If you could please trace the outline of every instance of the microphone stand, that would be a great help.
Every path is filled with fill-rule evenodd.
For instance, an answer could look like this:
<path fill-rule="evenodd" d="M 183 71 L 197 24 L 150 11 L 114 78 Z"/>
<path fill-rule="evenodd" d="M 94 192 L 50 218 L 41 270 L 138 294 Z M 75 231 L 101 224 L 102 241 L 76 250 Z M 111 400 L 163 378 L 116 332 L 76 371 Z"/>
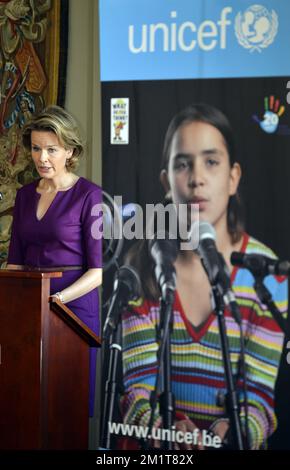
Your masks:
<path fill-rule="evenodd" d="M 128 304 L 129 300 L 140 295 L 140 281 L 138 276 L 132 266 L 122 266 L 119 270 L 118 275 L 114 283 L 114 291 L 103 330 L 104 339 L 107 340 L 107 334 L 110 333 L 109 346 L 109 367 L 105 390 L 104 407 L 104 411 L 102 423 L 102 431 L 101 438 L 102 444 L 105 448 L 109 448 L 111 443 L 110 433 L 108 431 L 109 423 L 111 423 L 113 418 L 117 392 L 117 369 L 119 357 L 122 350 L 121 341 L 121 336 L 122 330 L 120 321 L 122 313 Z"/>
<path fill-rule="evenodd" d="M 116 399 L 118 390 L 117 373 L 119 358 L 122 350 L 121 341 L 121 324 L 122 323 L 118 322 L 116 328 L 112 330 L 109 340 L 109 363 L 108 374 L 106 382 L 105 390 L 104 405 L 104 410 L 102 424 L 101 442 L 102 448 L 110 449 L 111 443 L 111 437 L 109 431 L 109 424 L 113 421 Z"/>
<path fill-rule="evenodd" d="M 109 424 L 113 420 L 118 388 L 117 376 L 117 372 L 119 360 L 119 356 L 122 350 L 121 339 L 122 328 L 120 319 L 125 308 L 126 308 L 130 299 L 137 298 L 140 294 L 140 281 L 138 276 L 133 268 L 129 266 L 124 266 L 119 269 L 118 277 L 115 280 L 114 286 L 115 292 L 113 293 L 111 302 L 103 330 L 104 339 L 106 340 L 109 332 L 109 366 L 105 389 L 104 407 L 104 411 L 102 423 L 102 432 L 101 439 L 103 447 L 110 448 L 111 440 L 109 429 Z"/>
<path fill-rule="evenodd" d="M 267 306 L 272 315 L 274 319 L 281 329 L 287 338 L 289 338 L 289 328 L 286 321 L 281 314 L 272 298 L 272 296 L 270 292 L 263 282 L 263 276 L 259 275 L 251 270 L 255 280 L 254 287 L 257 294 L 261 302 Z"/>
<path fill-rule="evenodd" d="M 163 383 L 163 391 L 159 397 L 160 411 L 163 421 L 163 429 L 167 429 L 171 431 L 174 421 L 175 413 L 174 398 L 171 385 L 171 358 L 170 337 L 170 333 L 172 329 L 173 322 L 172 315 L 172 311 L 174 300 L 174 291 L 170 286 L 166 291 L 162 298 L 160 308 L 160 315 L 161 321 L 158 335 L 160 342 L 160 344 L 157 355 L 157 372 L 154 391 L 151 394 L 150 401 L 151 409 L 150 418 L 148 426 L 148 439 L 151 435 L 154 422 L 154 416 L 158 400 L 158 394 L 160 387 L 161 379 Z M 173 450 L 173 443 L 170 439 L 162 445 L 162 450 Z M 149 446 L 148 441 L 143 444 L 143 448 L 148 450 Z"/>
<path fill-rule="evenodd" d="M 175 409 L 174 396 L 172 392 L 171 379 L 171 356 L 170 339 L 173 326 L 172 309 L 174 298 L 174 292 L 170 291 L 166 298 L 165 302 L 162 298 L 161 305 L 161 318 L 164 319 L 164 325 L 160 324 L 160 336 L 162 348 L 164 343 L 164 361 L 160 360 L 160 364 L 163 364 L 163 387 L 164 389 L 159 398 L 160 408 L 160 413 L 163 419 L 163 428 L 171 431 L 174 423 L 175 413 Z M 163 447 L 164 450 L 173 450 L 173 442 L 169 440 L 164 442 Z"/>
<path fill-rule="evenodd" d="M 235 389 L 230 357 L 229 346 L 224 315 L 224 304 L 222 295 L 217 285 L 213 285 L 212 288 L 215 305 L 215 310 L 218 320 L 219 331 L 221 342 L 222 353 L 227 387 L 227 391 L 225 399 L 226 410 L 230 421 L 230 428 L 232 435 L 232 439 L 235 450 L 244 450 L 239 413 L 239 408 L 236 389 Z"/>

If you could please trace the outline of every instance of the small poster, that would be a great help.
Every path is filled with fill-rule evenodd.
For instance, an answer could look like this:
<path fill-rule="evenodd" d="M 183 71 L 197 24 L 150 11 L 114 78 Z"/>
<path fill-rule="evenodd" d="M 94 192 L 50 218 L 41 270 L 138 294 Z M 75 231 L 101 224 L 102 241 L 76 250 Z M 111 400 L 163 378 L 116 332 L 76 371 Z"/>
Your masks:
<path fill-rule="evenodd" d="M 112 98 L 111 101 L 111 144 L 119 145 L 124 144 L 129 144 L 129 98 Z"/>

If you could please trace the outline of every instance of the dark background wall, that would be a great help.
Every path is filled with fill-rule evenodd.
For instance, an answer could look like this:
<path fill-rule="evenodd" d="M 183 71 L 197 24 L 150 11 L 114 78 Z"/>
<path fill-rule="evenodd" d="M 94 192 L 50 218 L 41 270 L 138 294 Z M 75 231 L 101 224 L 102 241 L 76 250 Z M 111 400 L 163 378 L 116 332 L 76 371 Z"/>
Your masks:
<path fill-rule="evenodd" d="M 247 232 L 272 248 L 281 259 L 290 259 L 290 107 L 286 101 L 288 77 L 281 78 L 219 79 L 122 82 L 106 82 L 102 84 L 103 188 L 112 195 L 123 195 L 123 205 L 132 202 L 140 203 L 145 208 L 145 203 L 156 203 L 162 200 L 164 195 L 159 180 L 160 165 L 164 136 L 170 120 L 176 112 L 193 102 L 203 102 L 211 104 L 222 110 L 230 120 L 236 137 L 237 160 L 241 163 L 243 174 L 241 185 L 241 192 L 245 208 Z M 279 427 L 269 444 L 274 448 L 290 448 L 290 366 L 286 361 L 286 348 L 284 348 L 276 389 L 276 403 Z M 112 97 L 130 98 L 130 112 L 129 145 L 110 145 L 110 101 Z M 280 124 L 285 127 L 272 134 L 266 134 L 251 116 L 256 115 L 262 120 L 264 112 L 264 98 L 273 95 L 286 109 L 280 120 Z M 112 269 L 105 274 L 104 297 L 108 297 L 112 286 Z M 124 250 L 129 247 L 126 243 Z"/>

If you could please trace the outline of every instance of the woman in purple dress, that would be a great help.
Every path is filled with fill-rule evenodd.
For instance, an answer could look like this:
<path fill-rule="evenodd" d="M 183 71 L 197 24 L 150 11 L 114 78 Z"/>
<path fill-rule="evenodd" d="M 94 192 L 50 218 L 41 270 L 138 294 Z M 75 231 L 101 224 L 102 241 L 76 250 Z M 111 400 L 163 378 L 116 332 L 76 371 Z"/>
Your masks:
<path fill-rule="evenodd" d="M 20 270 L 29 269 L 63 271 L 62 277 L 51 279 L 51 295 L 65 304 L 85 323 L 97 334 L 99 333 L 99 309 L 98 288 L 102 281 L 101 235 L 92 230 L 96 217 L 92 215 L 92 208 L 97 204 L 101 204 L 101 188 L 93 183 L 73 173 L 83 151 L 83 146 L 75 120 L 68 112 L 58 106 L 50 106 L 35 117 L 25 127 L 23 133 L 23 143 L 25 148 L 29 150 L 40 178 L 18 190 L 15 203 L 11 238 L 7 268 Z M 93 416 L 96 358 L 96 350 L 91 350 L 90 365 L 90 415 Z"/>

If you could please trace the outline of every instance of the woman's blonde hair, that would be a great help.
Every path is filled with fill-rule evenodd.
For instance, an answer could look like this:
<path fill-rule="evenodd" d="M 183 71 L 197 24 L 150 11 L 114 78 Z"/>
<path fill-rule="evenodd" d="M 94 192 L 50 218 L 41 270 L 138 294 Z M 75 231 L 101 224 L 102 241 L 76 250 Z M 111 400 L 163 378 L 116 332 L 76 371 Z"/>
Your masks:
<path fill-rule="evenodd" d="M 38 131 L 53 132 L 57 137 L 61 145 L 67 150 L 73 150 L 72 157 L 67 160 L 66 167 L 68 171 L 74 170 L 77 166 L 80 158 L 84 150 L 84 144 L 80 135 L 78 126 L 73 116 L 64 109 L 55 105 L 44 108 L 41 112 L 34 116 L 32 118 L 23 128 L 22 137 L 23 144 L 26 149 L 30 151 L 31 149 L 31 135 L 32 131 Z"/>

